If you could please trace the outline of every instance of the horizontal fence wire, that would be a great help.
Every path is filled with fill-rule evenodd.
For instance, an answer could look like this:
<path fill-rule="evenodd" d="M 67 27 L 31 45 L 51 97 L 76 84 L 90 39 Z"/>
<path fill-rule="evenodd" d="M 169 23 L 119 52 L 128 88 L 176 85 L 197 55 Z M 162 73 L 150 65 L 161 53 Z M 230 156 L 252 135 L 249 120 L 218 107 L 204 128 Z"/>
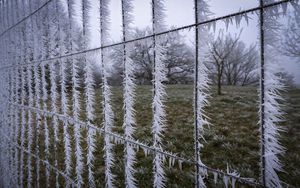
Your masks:
<path fill-rule="evenodd" d="M 19 25 L 23 22 L 25 21 L 36 14 L 42 9 L 48 5 L 49 3 L 53 1 L 54 0 L 49 0 L 47 1 L 41 6 L 31 13 L 26 16 L 16 23 L 8 28 L 8 29 L 4 31 L 0 34 L 0 38 L 4 36 L 5 34 L 13 29 Z"/>
<path fill-rule="evenodd" d="M 55 172 L 59 173 L 60 175 L 70 182 L 72 183 L 70 184 L 74 187 L 76 186 L 76 182 L 70 177 L 68 176 L 63 172 L 54 166 L 49 163 L 49 161 L 45 160 L 42 159 L 31 152 L 23 148 L 17 143 L 16 143 L 10 139 L 7 135 L 3 134 L 2 133 L 3 138 L 4 138 L 11 144 L 12 144 L 14 148 L 16 148 L 22 152 L 34 158 L 40 162 L 42 162 L 45 166 L 49 168 Z"/>
<path fill-rule="evenodd" d="M 162 149 L 158 149 L 153 147 L 134 139 L 126 138 L 123 136 L 113 132 L 105 131 L 104 128 L 100 128 L 94 125 L 92 125 L 82 121 L 78 121 L 74 120 L 74 118 L 66 116 L 42 109 L 37 109 L 39 108 L 32 107 L 25 105 L 13 103 L 5 101 L 1 101 L 4 103 L 7 103 L 12 106 L 19 109 L 23 109 L 28 111 L 32 111 L 34 113 L 38 113 L 51 118 L 55 116 L 61 121 L 66 122 L 68 122 L 68 126 L 72 126 L 69 124 L 78 124 L 83 127 L 92 129 L 96 131 L 100 134 L 105 135 L 107 134 L 113 140 L 118 143 L 123 143 L 126 141 L 133 145 L 138 147 L 139 148 L 146 149 L 146 152 L 149 151 L 153 153 L 156 152 L 164 156 L 175 160 L 179 163 L 183 163 L 197 165 L 201 168 L 207 170 L 208 172 L 221 174 L 221 175 L 229 177 L 237 180 L 238 182 L 254 186 L 261 187 L 263 186 L 258 182 L 250 178 L 246 178 L 233 175 L 225 172 L 221 170 L 216 169 L 200 164 L 196 161 L 191 159 L 185 159 L 187 158 L 177 156 L 177 155 L 167 151 L 163 151 Z"/>

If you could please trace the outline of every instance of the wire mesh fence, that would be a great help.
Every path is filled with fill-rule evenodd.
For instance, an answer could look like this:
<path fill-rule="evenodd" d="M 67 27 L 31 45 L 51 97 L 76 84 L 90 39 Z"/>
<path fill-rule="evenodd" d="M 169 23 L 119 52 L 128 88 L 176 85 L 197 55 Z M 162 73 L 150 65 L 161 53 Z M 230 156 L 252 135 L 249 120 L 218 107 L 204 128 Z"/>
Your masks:
<path fill-rule="evenodd" d="M 278 187 L 282 185 L 277 174 L 281 166 L 277 156 L 284 150 L 278 142 L 278 123 L 283 115 L 278 101 L 282 99 L 279 93 L 283 86 L 269 68 L 270 64 L 265 63 L 265 48 L 269 48 L 271 42 L 265 37 L 272 20 L 289 5 L 299 10 L 298 0 L 272 1 L 260 1 L 257 7 L 210 19 L 205 0 L 194 0 L 194 23 L 171 29 L 165 27 L 164 1 L 151 0 L 152 24 L 152 31 L 144 36 L 136 37 L 132 35 L 131 23 L 133 18 L 132 10 L 135 5 L 132 1 L 121 0 L 122 34 L 122 42 L 112 42 L 110 34 L 110 17 L 109 0 L 52 0 L 46 1 L 36 0 L 14 1 L 2 0 L 0 4 L 1 88 L 0 158 L 1 187 L 123 187 L 141 187 L 150 186 L 159 187 L 172 186 L 168 183 L 175 175 L 167 169 L 173 169 L 184 172 L 190 184 L 185 186 L 206 187 L 222 181 L 226 187 L 230 184 L 234 187 L 236 182 L 256 187 Z M 208 70 L 203 61 L 204 41 L 209 28 L 214 28 L 217 21 L 224 21 L 226 25 L 235 21 L 237 25 L 243 18 L 248 22 L 248 13 L 257 13 L 259 18 L 260 61 L 259 66 L 259 109 L 261 144 L 260 178 L 242 177 L 236 171 L 215 169 L 204 164 L 201 159 L 201 153 L 205 128 L 209 123 L 206 112 L 210 84 Z M 184 30 L 191 30 L 193 34 L 194 53 L 192 77 L 193 81 L 192 107 L 191 138 L 192 155 L 177 154 L 168 147 L 165 138 L 168 133 L 166 120 L 168 115 L 166 104 L 168 93 L 166 73 L 167 68 L 164 63 L 167 50 L 163 44 L 167 37 Z M 151 118 L 149 134 L 150 141 L 138 136 L 137 129 L 142 129 L 137 123 L 143 123 L 144 119 L 140 121 L 138 115 L 145 115 L 146 111 L 138 113 L 137 98 L 144 96 L 136 76 L 138 71 L 133 61 L 132 52 L 140 43 L 148 43 L 152 46 L 149 51 L 153 63 L 150 68 L 152 77 L 149 86 L 150 99 L 149 108 Z M 96 30 L 97 38 L 92 37 L 92 29 Z M 96 17 L 97 24 L 91 22 L 90 17 Z M 121 52 L 114 54 L 115 48 Z M 94 5 L 97 15 L 92 10 Z M 271 8 L 276 11 L 268 12 Z M 120 63 L 114 65 L 115 60 Z"/>

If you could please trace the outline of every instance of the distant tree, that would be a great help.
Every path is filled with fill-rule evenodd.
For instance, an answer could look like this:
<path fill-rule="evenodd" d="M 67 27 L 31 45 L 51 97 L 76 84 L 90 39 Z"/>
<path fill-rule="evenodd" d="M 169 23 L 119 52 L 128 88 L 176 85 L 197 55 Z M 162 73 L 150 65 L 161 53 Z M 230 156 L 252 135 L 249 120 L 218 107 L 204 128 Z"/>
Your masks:
<path fill-rule="evenodd" d="M 220 31 L 218 37 L 209 44 L 209 50 L 207 60 L 207 66 L 211 69 L 211 74 L 210 76 L 214 83 L 217 84 L 217 92 L 220 96 L 221 92 L 221 86 L 225 84 L 226 85 L 239 85 L 243 86 L 255 83 L 257 82 L 257 77 L 254 71 L 258 57 L 258 53 L 255 44 L 247 47 L 245 43 L 239 40 L 239 35 L 233 36 L 229 34 L 225 36 L 224 35 L 223 31 Z"/>
<path fill-rule="evenodd" d="M 192 48 L 186 44 L 184 40 L 184 36 L 176 32 L 165 36 L 161 43 L 165 50 L 165 59 L 164 63 L 166 64 L 167 72 L 168 84 L 191 83 L 193 78 L 194 58 Z M 150 84 L 153 78 L 153 44 L 151 40 L 143 40 L 134 43 L 132 49 L 131 54 L 131 58 L 134 62 L 136 66 L 136 71 L 135 73 L 136 79 L 139 84 Z M 115 61 L 113 70 L 113 75 L 111 76 L 116 82 L 120 82 L 123 72 L 123 68 L 120 64 L 122 56 L 122 50 L 121 46 L 119 46 L 114 48 L 113 53 L 113 60 Z M 144 29 L 134 29 L 133 33 L 133 37 L 136 38 L 145 37 L 143 36 L 151 35 L 151 30 L 148 28 Z"/>
<path fill-rule="evenodd" d="M 184 36 L 180 35 L 177 31 L 176 33 L 170 34 L 168 35 L 164 41 L 163 45 L 166 49 L 165 60 L 167 71 L 167 76 L 169 84 L 175 84 L 182 83 L 186 84 L 194 82 L 193 81 L 194 60 L 194 56 L 192 48 L 186 44 L 184 40 Z"/>
<path fill-rule="evenodd" d="M 221 91 L 222 79 L 224 73 L 225 65 L 225 64 L 236 45 L 239 39 L 239 36 L 232 37 L 231 35 L 224 36 L 224 32 L 220 30 L 218 37 L 209 44 L 208 65 L 208 67 L 212 68 L 213 73 L 212 77 L 216 79 L 217 85 L 217 92 L 220 96 L 221 95 Z"/>
<path fill-rule="evenodd" d="M 258 53 L 255 45 L 250 45 L 252 46 L 247 47 L 244 42 L 240 41 L 238 41 L 235 47 L 232 51 L 224 65 L 224 84 L 229 85 L 239 85 L 243 86 L 255 83 L 259 80 L 258 79 L 254 70 L 255 70 L 258 58 Z"/>
<path fill-rule="evenodd" d="M 140 84 L 150 84 L 153 78 L 153 72 L 152 74 L 153 66 L 153 50 L 152 52 L 153 45 L 152 41 L 146 40 L 145 41 L 137 42 L 134 45 L 133 52 L 131 56 L 132 60 L 135 62 L 136 66 L 136 71 L 135 76 L 136 74 L 136 79 L 139 83 Z M 134 38 L 138 38 L 146 36 L 152 34 L 150 28 L 142 29 L 138 29 L 136 28 L 133 33 Z"/>

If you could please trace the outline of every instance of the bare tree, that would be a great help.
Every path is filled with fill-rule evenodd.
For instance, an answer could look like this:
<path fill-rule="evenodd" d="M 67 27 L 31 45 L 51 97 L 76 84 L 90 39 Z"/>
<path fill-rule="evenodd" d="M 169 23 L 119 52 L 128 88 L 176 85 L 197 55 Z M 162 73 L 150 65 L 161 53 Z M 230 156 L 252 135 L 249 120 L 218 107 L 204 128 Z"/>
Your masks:
<path fill-rule="evenodd" d="M 243 86 L 251 84 L 256 83 L 258 80 L 257 76 L 254 70 L 255 70 L 258 58 L 258 53 L 256 49 L 256 45 L 252 45 L 248 47 L 246 47 L 245 43 L 241 41 L 238 41 L 236 45 L 233 49 L 226 62 L 225 63 L 224 68 L 225 84 L 230 85 L 239 85 Z"/>
<path fill-rule="evenodd" d="M 153 46 L 152 42 L 147 40 L 143 41 L 134 43 L 134 47 L 133 52 L 131 56 L 136 65 L 136 74 L 135 72 L 136 77 L 139 82 L 139 84 L 150 84 L 153 78 L 152 69 L 153 71 L 153 54 L 151 50 Z M 150 28 L 142 29 L 137 29 L 137 27 L 134 31 L 134 37 L 137 38 L 143 37 L 151 34 L 151 30 Z"/>
<path fill-rule="evenodd" d="M 162 41 L 161 40 L 161 44 L 165 49 L 165 59 L 164 63 L 166 64 L 168 82 L 169 84 L 190 83 L 193 81 L 193 70 L 194 66 L 193 53 L 192 47 L 187 45 L 184 40 L 184 36 L 180 35 L 180 33 L 176 32 L 174 33 L 165 35 Z M 132 49 L 131 54 L 131 58 L 135 64 L 135 74 L 138 84 L 150 84 L 153 78 L 153 44 L 151 40 L 142 40 L 134 43 Z M 113 49 L 113 58 L 115 62 L 114 73 L 112 76 L 115 79 L 120 79 L 122 74 L 122 66 L 117 62 L 122 62 L 120 58 L 123 57 L 119 54 L 123 53 L 122 49 L 118 46 Z M 140 38 L 151 34 L 151 30 L 148 28 L 144 29 L 134 29 L 133 34 L 133 38 Z"/>
<path fill-rule="evenodd" d="M 216 77 L 217 85 L 218 86 L 217 91 L 218 95 L 221 95 L 221 88 L 223 73 L 224 75 L 225 64 L 239 40 L 240 35 L 237 35 L 233 37 L 230 34 L 225 36 L 223 30 L 221 30 L 217 38 L 209 44 L 208 65 L 213 71 L 215 73 L 217 73 L 212 76 Z"/>
<path fill-rule="evenodd" d="M 254 71 L 256 67 L 256 63 L 258 58 L 258 53 L 255 44 L 247 47 L 245 43 L 239 40 L 239 35 L 233 36 L 229 34 L 225 36 L 221 30 L 219 34 L 215 40 L 211 42 L 208 57 L 206 62 L 211 71 L 211 75 L 210 76 L 213 81 L 218 86 L 217 92 L 220 96 L 221 92 L 221 87 L 223 84 L 230 85 L 239 85 L 243 86 L 255 83 L 258 81 L 257 76 Z"/>
<path fill-rule="evenodd" d="M 165 64 L 166 62 L 167 74 L 168 82 L 171 84 L 175 84 L 182 83 L 186 84 L 194 82 L 193 81 L 193 77 L 194 61 L 193 59 L 194 55 L 191 47 L 186 44 L 184 40 L 184 37 L 177 32 L 175 33 L 167 35 L 169 36 L 164 41 L 163 46 L 165 46 L 166 50 L 165 59 L 166 57 Z"/>

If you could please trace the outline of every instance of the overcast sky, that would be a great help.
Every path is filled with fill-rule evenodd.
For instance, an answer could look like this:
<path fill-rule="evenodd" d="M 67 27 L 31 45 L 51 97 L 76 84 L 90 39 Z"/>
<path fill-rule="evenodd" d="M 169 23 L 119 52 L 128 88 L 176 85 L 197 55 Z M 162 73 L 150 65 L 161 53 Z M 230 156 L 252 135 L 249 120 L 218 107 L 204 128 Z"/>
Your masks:
<path fill-rule="evenodd" d="M 185 25 L 194 24 L 194 0 L 165 0 L 165 10 L 166 15 L 165 22 L 169 29 L 171 26 L 180 27 Z M 210 17 L 217 17 L 225 15 L 258 6 L 258 1 L 254 0 L 207 0 L 210 6 L 210 10 L 214 14 Z M 244 19 L 242 21 L 239 28 L 237 28 L 236 24 L 229 25 L 228 32 L 232 34 L 238 33 L 242 27 L 241 40 L 249 45 L 254 43 L 258 43 L 259 39 L 258 21 L 258 17 L 256 13 L 251 13 L 247 15 L 250 17 L 248 25 Z M 133 12 L 133 27 L 141 28 L 152 27 L 151 20 L 151 0 L 133 0 L 134 9 Z M 110 6 L 111 30 L 111 37 L 114 42 L 121 42 L 122 32 L 121 0 L 111 0 Z M 300 64 L 299 60 L 289 58 L 281 56 L 279 63 L 282 68 L 294 75 L 297 85 L 300 85 Z M 187 43 L 192 43 L 194 40 L 194 34 L 193 30 L 181 32 L 186 36 Z M 216 35 L 219 29 L 224 29 L 226 32 L 226 27 L 224 21 L 218 21 L 216 25 Z M 287 19 L 283 19 L 279 21 L 286 25 Z M 96 12 L 91 14 L 95 17 Z M 212 28 L 210 32 L 214 32 Z"/>

